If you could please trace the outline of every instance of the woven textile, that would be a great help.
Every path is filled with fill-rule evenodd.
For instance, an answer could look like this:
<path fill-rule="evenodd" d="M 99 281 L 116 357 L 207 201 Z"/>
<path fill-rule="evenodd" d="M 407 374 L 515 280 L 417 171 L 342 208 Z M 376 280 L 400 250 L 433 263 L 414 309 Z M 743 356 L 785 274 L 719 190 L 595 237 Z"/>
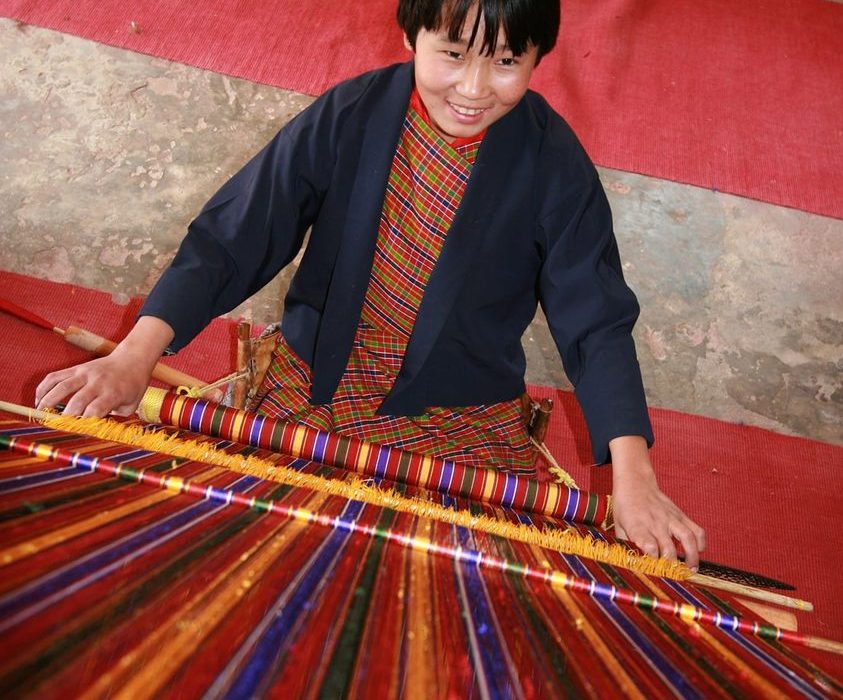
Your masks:
<path fill-rule="evenodd" d="M 476 465 L 496 466 L 513 472 L 534 472 L 534 454 L 518 400 L 493 405 L 455 408 L 432 407 L 422 416 L 410 417 L 377 415 L 377 410 L 398 376 L 425 290 L 465 190 L 483 135 L 448 144 L 433 130 L 418 94 L 414 92 L 392 165 L 385 196 L 371 276 L 348 365 L 330 405 L 312 406 L 309 402 L 311 379 L 309 368 L 282 339 L 261 391 L 263 397 L 256 409 L 265 414 L 379 443 Z"/>
<path fill-rule="evenodd" d="M 469 465 L 451 460 L 361 441 L 357 438 L 325 432 L 300 423 L 292 423 L 222 406 L 209 402 L 161 391 L 159 403 L 142 404 L 139 413 L 144 420 L 185 429 L 223 439 L 337 466 L 371 477 L 390 479 L 438 491 L 451 496 L 461 496 L 527 511 L 562 517 L 577 522 L 604 523 L 608 512 L 608 497 L 571 488 L 558 483 L 536 480 L 492 468 Z"/>
<path fill-rule="evenodd" d="M 793 647 L 578 593 L 440 556 L 431 556 L 388 541 L 227 505 L 236 496 L 276 500 L 301 511 L 321 512 L 433 542 L 445 550 L 467 549 L 572 573 L 598 584 L 620 586 L 647 596 L 692 603 L 728 615 L 742 609 L 737 601 L 684 584 L 643 578 L 620 569 L 392 511 L 269 482 L 194 462 L 175 463 L 161 455 L 20 423 L 0 430 L 2 439 L 17 437 L 86 455 L 108 457 L 176 484 L 188 479 L 231 497 L 213 500 L 121 480 L 17 452 L 0 452 L 0 613 L 0 694 L 10 697 L 264 697 L 523 697 L 754 697 L 841 696 L 840 682 L 801 658 Z M 276 456 L 302 471 L 344 476 L 318 464 Z M 472 504 L 476 511 L 542 525 L 543 520 Z M 230 453 L 243 449 L 227 443 Z"/>

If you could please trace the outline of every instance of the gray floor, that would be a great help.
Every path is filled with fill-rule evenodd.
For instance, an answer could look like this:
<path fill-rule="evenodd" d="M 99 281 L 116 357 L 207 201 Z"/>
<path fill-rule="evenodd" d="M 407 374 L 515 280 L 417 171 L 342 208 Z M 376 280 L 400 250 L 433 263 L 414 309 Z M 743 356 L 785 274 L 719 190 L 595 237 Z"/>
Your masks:
<path fill-rule="evenodd" d="M 215 189 L 311 98 L 127 52 L 0 19 L 0 161 L 4 166 L 0 182 L 0 268 L 109 291 L 119 301 L 147 292 L 174 252 L 189 220 Z M 611 201 L 627 278 L 638 293 L 643 311 L 635 334 L 650 404 L 843 444 L 843 222 L 644 176 L 602 169 L 601 176 Z M 525 336 L 530 383 L 568 386 L 543 318 L 539 317 Z M 234 312 L 261 323 L 277 319 L 289 270 Z"/>

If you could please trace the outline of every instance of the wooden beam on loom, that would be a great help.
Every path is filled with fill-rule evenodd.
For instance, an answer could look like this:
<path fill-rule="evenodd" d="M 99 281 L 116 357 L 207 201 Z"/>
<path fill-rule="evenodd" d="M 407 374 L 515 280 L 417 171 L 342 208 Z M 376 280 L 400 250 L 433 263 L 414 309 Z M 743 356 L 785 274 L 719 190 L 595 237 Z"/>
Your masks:
<path fill-rule="evenodd" d="M 814 611 L 813 604 L 808 601 L 799 599 L 786 595 L 752 587 L 746 585 L 720 579 L 710 576 L 699 574 L 694 574 L 687 581 L 701 586 L 723 590 L 739 595 L 743 595 L 772 604 L 792 609 L 808 612 Z"/>
<path fill-rule="evenodd" d="M 83 328 L 71 325 L 64 329 L 56 326 L 46 319 L 10 301 L 0 298 L 0 310 L 22 320 L 52 331 L 63 337 L 67 343 L 101 357 L 110 354 L 117 344 Z M 197 389 L 205 397 L 212 400 L 218 400 L 222 397 L 218 390 L 212 389 L 206 395 L 201 389 L 207 385 L 205 381 L 158 362 L 153 369 L 152 377 L 163 383 L 176 388 L 185 387 Z"/>
<path fill-rule="evenodd" d="M 762 619 L 771 624 L 782 629 L 795 632 L 798 628 L 798 622 L 795 614 L 789 611 L 767 605 L 749 599 L 739 598 L 739 602 Z"/>

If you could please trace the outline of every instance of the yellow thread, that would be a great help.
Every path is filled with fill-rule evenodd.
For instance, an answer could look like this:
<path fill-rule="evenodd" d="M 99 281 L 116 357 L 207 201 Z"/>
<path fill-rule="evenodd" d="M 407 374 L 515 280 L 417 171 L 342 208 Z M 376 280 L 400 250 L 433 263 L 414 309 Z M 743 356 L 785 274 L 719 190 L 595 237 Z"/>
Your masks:
<path fill-rule="evenodd" d="M 366 484 L 356 477 L 349 481 L 332 480 L 312 474 L 304 474 L 290 468 L 253 455 L 229 454 L 217 449 L 210 443 L 193 439 L 185 439 L 161 431 L 131 424 L 123 424 L 109 419 L 85 418 L 58 415 L 46 417 L 42 422 L 49 427 L 140 447 L 151 451 L 222 467 L 276 482 L 384 507 L 526 543 L 615 565 L 645 574 L 683 580 L 691 576 L 692 572 L 679 562 L 639 555 L 620 545 L 599 541 L 588 535 L 581 535 L 573 529 L 540 530 L 534 526 L 500 520 L 484 515 L 475 515 L 463 510 L 455 510 L 427 500 L 403 496 L 392 489 L 381 489 Z"/>
<path fill-rule="evenodd" d="M 239 439 L 245 418 L 244 414 L 239 411 L 235 413 L 234 418 L 232 425 L 232 435 Z"/>
<path fill-rule="evenodd" d="M 169 476 L 165 478 L 165 488 L 168 490 L 178 492 L 180 493 L 184 487 L 184 482 L 182 478 L 174 476 Z"/>
<path fill-rule="evenodd" d="M 136 412 L 142 420 L 146 422 L 159 422 L 164 398 L 167 393 L 164 389 L 150 387 L 145 392 Z"/>
<path fill-rule="evenodd" d="M 600 659 L 620 689 L 619 695 L 628 698 L 636 698 L 643 700 L 647 697 L 628 674 L 617 654 L 611 650 L 598 628 L 594 626 L 583 612 L 582 602 L 565 589 L 558 589 L 555 593 L 565 608 L 576 630 L 585 637 L 591 648 L 593 655 Z"/>
<path fill-rule="evenodd" d="M 695 618 L 698 611 L 696 607 L 686 604 L 682 604 L 679 610 L 679 615 L 682 620 L 686 622 L 693 622 Z"/>
<path fill-rule="evenodd" d="M 548 470 L 555 478 L 556 482 L 575 489 L 579 488 L 574 480 L 558 463 L 545 445 L 531 436 L 531 442 L 538 452 L 545 460 L 548 466 Z"/>

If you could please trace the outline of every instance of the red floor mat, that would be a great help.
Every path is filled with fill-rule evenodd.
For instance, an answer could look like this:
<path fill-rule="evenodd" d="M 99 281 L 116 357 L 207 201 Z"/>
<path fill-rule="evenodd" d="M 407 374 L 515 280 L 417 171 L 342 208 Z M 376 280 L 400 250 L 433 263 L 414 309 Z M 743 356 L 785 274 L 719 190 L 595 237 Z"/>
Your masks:
<path fill-rule="evenodd" d="M 533 84 L 569 120 L 598 164 L 745 196 L 843 219 L 843 89 L 843 5 L 822 0 L 723 0 L 693 1 L 567 0 L 563 4 L 563 27 L 558 47 L 540 66 Z M 0 0 L 0 15 L 203 68 L 316 95 L 339 80 L 371 68 L 407 59 L 394 18 L 395 0 L 363 0 L 351 3 L 334 0 L 266 0 L 260 3 L 232 3 L 216 0 L 197 3 L 157 0 L 140 3 L 117 0 Z"/>

